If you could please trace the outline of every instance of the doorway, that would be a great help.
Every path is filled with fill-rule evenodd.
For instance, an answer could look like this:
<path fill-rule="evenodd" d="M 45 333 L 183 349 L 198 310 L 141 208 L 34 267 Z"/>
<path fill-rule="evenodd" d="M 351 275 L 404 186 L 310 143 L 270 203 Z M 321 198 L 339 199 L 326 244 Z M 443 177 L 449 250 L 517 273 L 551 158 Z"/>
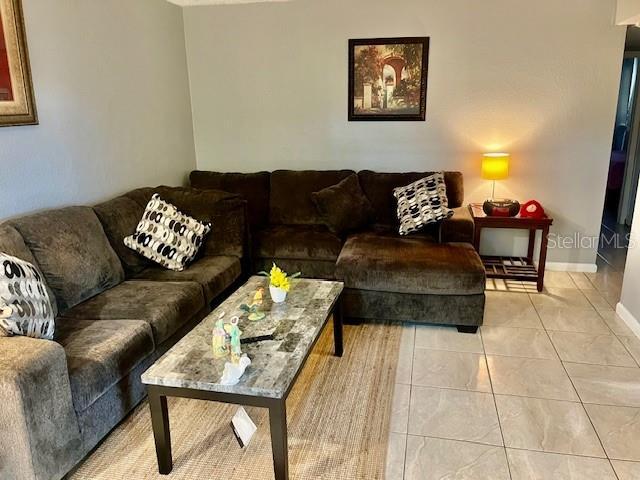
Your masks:
<path fill-rule="evenodd" d="M 624 59 L 623 60 L 615 123 L 612 135 L 611 154 L 610 158 L 597 261 L 599 271 L 605 273 L 615 273 L 615 277 L 621 278 L 624 270 L 638 184 L 638 176 L 640 172 L 640 114 L 638 89 L 640 85 L 640 28 L 631 25 L 627 30 Z"/>

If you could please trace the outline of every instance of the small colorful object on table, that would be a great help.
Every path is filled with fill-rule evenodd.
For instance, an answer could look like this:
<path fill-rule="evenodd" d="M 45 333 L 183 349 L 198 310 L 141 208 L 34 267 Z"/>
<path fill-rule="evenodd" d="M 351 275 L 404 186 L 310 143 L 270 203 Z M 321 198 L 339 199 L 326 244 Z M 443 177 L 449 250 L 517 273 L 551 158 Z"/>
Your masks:
<path fill-rule="evenodd" d="M 512 217 L 517 216 L 520 210 L 520 205 L 518 201 L 514 200 L 486 200 L 483 204 L 483 212 L 489 216 Z"/>
<path fill-rule="evenodd" d="M 546 215 L 543 207 L 538 201 L 534 200 L 529 200 L 522 205 L 519 212 L 521 217 L 524 218 L 542 219 Z"/>
<path fill-rule="evenodd" d="M 260 309 L 263 303 L 264 293 L 264 288 L 260 287 L 257 290 L 253 298 L 253 302 L 249 305 L 243 303 L 239 308 L 248 314 L 248 319 L 252 321 L 257 321 L 265 318 L 266 314 L 262 311 Z"/>
<path fill-rule="evenodd" d="M 224 385 L 231 386 L 237 384 L 244 373 L 247 367 L 251 364 L 251 360 L 246 356 L 248 355 L 244 354 L 240 356 L 237 362 L 226 362 L 219 384 Z"/>
<path fill-rule="evenodd" d="M 289 280 L 296 278 L 302 274 L 299 272 L 289 275 L 281 269 L 274 263 L 273 264 L 272 268 L 269 272 L 263 271 L 258 274 L 268 277 L 270 281 L 269 289 L 272 300 L 275 303 L 281 303 L 285 301 L 287 293 L 289 292 L 291 285 Z"/>
<path fill-rule="evenodd" d="M 229 352 L 227 341 L 227 333 L 225 329 L 223 317 L 224 317 L 224 313 L 222 313 L 216 322 L 213 332 L 212 345 L 214 358 L 222 358 L 227 356 Z"/>

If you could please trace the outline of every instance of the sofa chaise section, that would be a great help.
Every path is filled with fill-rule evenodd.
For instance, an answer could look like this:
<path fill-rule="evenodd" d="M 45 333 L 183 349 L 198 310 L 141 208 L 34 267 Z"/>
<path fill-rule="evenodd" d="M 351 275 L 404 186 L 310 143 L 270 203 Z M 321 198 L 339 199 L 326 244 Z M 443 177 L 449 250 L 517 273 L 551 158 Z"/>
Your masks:
<path fill-rule="evenodd" d="M 482 263 L 469 243 L 436 243 L 424 238 L 403 238 L 377 235 L 370 233 L 352 235 L 347 239 L 336 265 L 336 278 L 345 284 L 344 314 L 351 318 L 407 320 L 440 324 L 467 325 L 478 325 L 482 323 L 484 304 L 485 272 Z"/>

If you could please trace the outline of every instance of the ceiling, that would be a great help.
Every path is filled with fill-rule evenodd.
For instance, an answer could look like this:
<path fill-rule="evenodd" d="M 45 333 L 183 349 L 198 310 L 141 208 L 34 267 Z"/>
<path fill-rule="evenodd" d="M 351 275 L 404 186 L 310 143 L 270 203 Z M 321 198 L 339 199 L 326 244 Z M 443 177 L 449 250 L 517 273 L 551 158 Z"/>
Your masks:
<path fill-rule="evenodd" d="M 181 6 L 190 6 L 213 5 L 218 5 L 241 4 L 253 3 L 276 2 L 286 2 L 292 0 L 166 0 L 172 3 Z"/>

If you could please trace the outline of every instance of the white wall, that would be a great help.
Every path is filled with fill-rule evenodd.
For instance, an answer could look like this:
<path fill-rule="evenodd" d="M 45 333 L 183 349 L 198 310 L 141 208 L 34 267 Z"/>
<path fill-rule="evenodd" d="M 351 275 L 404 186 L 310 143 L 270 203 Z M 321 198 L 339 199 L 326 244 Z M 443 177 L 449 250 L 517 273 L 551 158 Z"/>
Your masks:
<path fill-rule="evenodd" d="M 490 184 L 479 179 L 480 152 L 502 149 L 512 153 L 512 175 L 497 187 L 497 195 L 525 200 L 537 197 L 555 218 L 555 233 L 598 236 L 612 136 L 626 28 L 614 26 L 615 0 L 483 0 L 404 0 L 400 3 L 377 0 L 297 0 L 287 3 L 185 8 L 184 17 L 198 167 L 202 169 L 248 171 L 282 168 L 309 169 L 347 168 L 389 171 L 447 169 L 465 172 L 467 200 L 482 200 L 490 194 Z M 431 45 L 426 122 L 347 122 L 347 39 L 356 37 L 430 36 Z M 550 261 L 594 264 L 595 248 L 551 250 Z M 524 247 L 526 239 L 510 234 L 499 236 L 506 245 Z"/>
<path fill-rule="evenodd" d="M 640 208 L 636 208 L 634 211 L 631 234 L 631 239 L 627 254 L 620 304 L 617 309 L 620 314 L 633 328 L 635 322 L 635 331 L 640 333 L 640 297 L 639 293 L 640 287 Z M 640 207 L 640 188 L 637 193 L 636 201 L 636 205 Z M 622 304 L 622 309 L 619 308 Z"/>
<path fill-rule="evenodd" d="M 181 8 L 159 0 L 23 0 L 33 79 L 40 125 L 0 128 L 0 219 L 40 209 L 72 204 L 87 204 L 105 199 L 132 188 L 163 183 L 180 184 L 195 165 L 192 125 Z"/>

